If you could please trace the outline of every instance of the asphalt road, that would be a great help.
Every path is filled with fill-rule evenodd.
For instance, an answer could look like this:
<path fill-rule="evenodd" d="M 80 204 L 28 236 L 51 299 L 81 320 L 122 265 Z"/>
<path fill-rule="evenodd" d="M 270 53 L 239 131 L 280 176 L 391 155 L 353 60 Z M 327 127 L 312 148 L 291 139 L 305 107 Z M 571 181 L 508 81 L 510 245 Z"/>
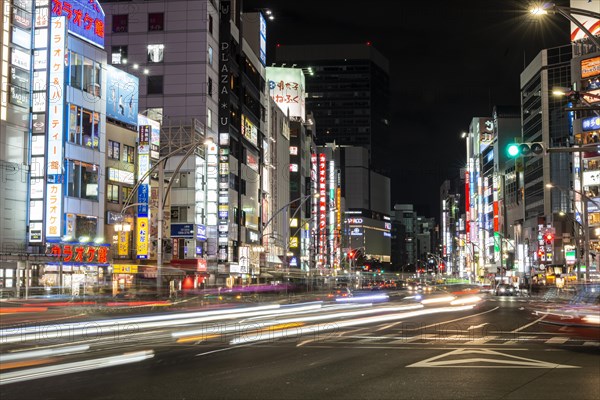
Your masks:
<path fill-rule="evenodd" d="M 380 321 L 366 321 L 345 325 L 342 318 L 331 318 L 318 323 L 329 328 L 322 331 L 310 329 L 305 325 L 284 325 L 284 338 L 270 336 L 274 331 L 266 331 L 259 341 L 247 329 L 198 337 L 178 342 L 171 335 L 182 328 L 165 328 L 121 336 L 117 344 L 95 339 L 98 349 L 91 357 L 89 352 L 59 360 L 66 374 L 0 385 L 0 396 L 3 400 L 14 399 L 317 399 L 325 398 L 360 399 L 600 399 L 600 347 L 596 341 L 576 339 L 547 331 L 541 326 L 538 316 L 532 315 L 529 302 L 525 299 L 492 297 L 472 310 L 453 310 Z M 125 364 L 109 358 L 116 354 L 147 355 Z M 102 368 L 86 371 L 80 363 L 85 359 L 107 364 Z M 15 371 L 42 371 L 43 365 L 24 367 Z M 7 375 L 0 371 L 0 384 Z M 263 317 L 243 321 L 258 322 Z"/>

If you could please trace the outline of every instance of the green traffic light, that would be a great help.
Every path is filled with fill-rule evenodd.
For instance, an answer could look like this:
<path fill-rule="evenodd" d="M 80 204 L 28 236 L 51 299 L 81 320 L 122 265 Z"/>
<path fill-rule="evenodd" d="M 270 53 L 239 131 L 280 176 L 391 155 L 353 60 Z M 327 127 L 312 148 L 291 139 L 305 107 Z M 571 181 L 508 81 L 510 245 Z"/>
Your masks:
<path fill-rule="evenodd" d="M 510 144 L 507 149 L 508 154 L 510 157 L 514 157 L 518 156 L 520 152 L 518 144 Z"/>

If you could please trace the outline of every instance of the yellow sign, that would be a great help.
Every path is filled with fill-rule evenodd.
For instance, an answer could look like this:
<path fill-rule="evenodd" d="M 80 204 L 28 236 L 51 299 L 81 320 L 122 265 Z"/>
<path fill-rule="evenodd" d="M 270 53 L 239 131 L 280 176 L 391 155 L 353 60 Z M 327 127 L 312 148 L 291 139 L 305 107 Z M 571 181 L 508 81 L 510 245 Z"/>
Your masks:
<path fill-rule="evenodd" d="M 113 264 L 113 274 L 134 274 L 138 273 L 138 265 L 117 264 Z"/>
<path fill-rule="evenodd" d="M 121 256 L 127 256 L 129 253 L 129 232 L 125 232 L 121 231 L 122 232 L 118 232 L 118 255 Z"/>
<path fill-rule="evenodd" d="M 298 248 L 298 237 L 291 237 L 290 239 L 290 243 L 289 247 L 292 248 Z"/>
<path fill-rule="evenodd" d="M 136 228 L 137 236 L 137 258 L 141 258 L 146 259 L 148 256 L 148 247 L 149 234 L 148 217 L 138 217 L 137 222 L 137 230 Z"/>

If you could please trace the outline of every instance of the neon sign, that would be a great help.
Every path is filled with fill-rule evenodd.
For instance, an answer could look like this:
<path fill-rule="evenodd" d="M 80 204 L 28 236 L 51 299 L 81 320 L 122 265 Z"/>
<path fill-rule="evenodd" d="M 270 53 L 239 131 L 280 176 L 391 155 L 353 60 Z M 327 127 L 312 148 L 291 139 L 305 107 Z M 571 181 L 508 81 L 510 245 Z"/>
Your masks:
<path fill-rule="evenodd" d="M 68 29 L 73 34 L 78 37 L 104 49 L 105 23 L 105 14 L 97 0 L 74 0 L 70 1 L 52 0 L 52 16 L 57 17 L 66 16 Z"/>

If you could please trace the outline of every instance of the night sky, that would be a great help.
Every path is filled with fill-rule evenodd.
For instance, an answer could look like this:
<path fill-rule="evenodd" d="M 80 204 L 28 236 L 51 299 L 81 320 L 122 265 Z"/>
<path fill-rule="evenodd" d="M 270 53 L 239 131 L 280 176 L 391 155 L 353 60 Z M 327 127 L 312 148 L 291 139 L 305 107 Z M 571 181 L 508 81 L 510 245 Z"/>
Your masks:
<path fill-rule="evenodd" d="M 390 60 L 392 139 L 395 155 L 391 161 L 392 195 L 391 204 L 413 203 L 420 215 L 439 219 L 439 188 L 444 180 L 458 176 L 458 169 L 465 164 L 465 144 L 459 134 L 467 130 L 472 117 L 491 117 L 493 105 L 520 105 L 519 79 L 522 69 L 543 49 L 567 44 L 569 40 L 569 21 L 560 16 L 549 16 L 542 22 L 534 22 L 526 11 L 528 2 L 513 0 L 482 0 L 478 1 L 438 0 L 360 2 L 352 1 L 312 0 L 293 1 L 275 0 L 252 1 L 244 0 L 244 9 L 270 8 L 277 19 L 268 22 L 267 32 L 268 42 L 267 65 L 274 61 L 275 44 L 304 44 L 370 43 Z M 569 6 L 568 1 L 555 1 L 556 5 Z"/>

